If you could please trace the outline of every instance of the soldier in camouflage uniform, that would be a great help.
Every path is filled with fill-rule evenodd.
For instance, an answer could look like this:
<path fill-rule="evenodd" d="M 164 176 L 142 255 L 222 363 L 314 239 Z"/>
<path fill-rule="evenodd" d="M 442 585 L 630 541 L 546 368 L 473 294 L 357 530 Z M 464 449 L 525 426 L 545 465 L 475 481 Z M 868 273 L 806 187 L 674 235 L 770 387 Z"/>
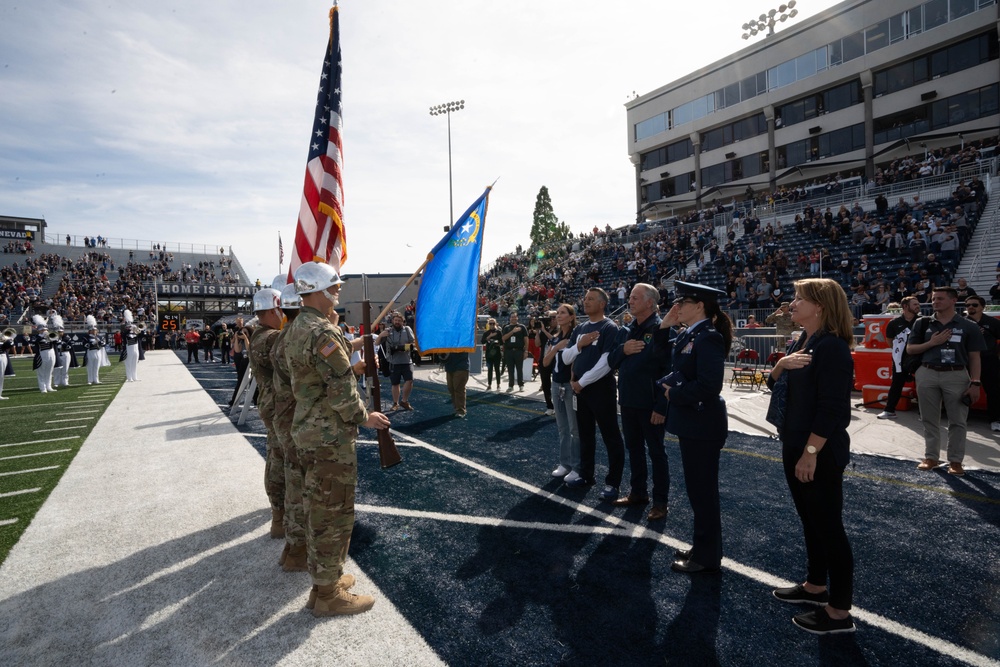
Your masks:
<path fill-rule="evenodd" d="M 363 361 L 352 367 L 349 360 L 354 347 L 330 320 L 337 304 L 341 280 L 330 265 L 311 262 L 299 267 L 294 274 L 296 291 L 302 298 L 302 308 L 285 335 L 286 356 L 295 403 L 291 432 L 304 477 L 303 500 L 306 522 L 307 561 L 313 584 L 309 604 L 315 617 L 361 613 L 373 607 L 374 597 L 353 595 L 348 589 L 355 583 L 354 577 L 343 572 L 354 522 L 354 502 L 357 473 L 356 440 L 359 426 L 387 428 L 390 421 L 379 412 L 368 413 L 357 391 L 356 376 L 365 370 Z M 360 349 L 363 340 L 356 341 Z"/>
<path fill-rule="evenodd" d="M 287 319 L 286 327 L 276 336 L 271 352 L 271 362 L 273 369 L 274 415 L 272 421 L 277 440 L 283 454 L 284 470 L 284 514 L 285 546 L 279 562 L 285 572 L 307 571 L 305 520 L 302 496 L 302 468 L 297 456 L 291 434 L 295 403 L 286 357 L 286 337 L 290 324 L 297 317 L 301 304 L 301 298 L 297 295 L 293 284 L 288 284 L 281 291 L 281 309 Z"/>
<path fill-rule="evenodd" d="M 270 535 L 274 540 L 285 536 L 283 524 L 285 487 L 283 452 L 273 427 L 274 409 L 273 370 L 270 353 L 282 325 L 283 317 L 280 308 L 280 292 L 271 288 L 265 288 L 254 294 L 253 307 L 259 323 L 252 335 L 248 352 L 249 363 L 258 387 L 257 404 L 260 416 L 267 430 L 265 472 L 265 490 L 269 500 L 272 512 Z"/>

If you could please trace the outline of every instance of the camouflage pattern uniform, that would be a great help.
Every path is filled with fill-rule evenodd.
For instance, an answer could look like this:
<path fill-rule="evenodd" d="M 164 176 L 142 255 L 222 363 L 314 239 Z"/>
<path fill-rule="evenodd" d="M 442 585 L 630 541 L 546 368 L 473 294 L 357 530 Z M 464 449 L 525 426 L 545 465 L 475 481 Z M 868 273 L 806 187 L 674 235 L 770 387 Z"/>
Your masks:
<path fill-rule="evenodd" d="M 273 370 L 270 353 L 279 331 L 264 325 L 258 325 L 251 336 L 248 354 L 249 363 L 258 387 L 258 396 L 257 403 L 259 414 L 267 429 L 265 472 L 265 488 L 272 510 L 283 511 L 285 491 L 283 454 L 273 426 L 274 407 Z"/>
<path fill-rule="evenodd" d="M 777 349 L 783 352 L 787 344 L 792 337 L 795 331 L 799 329 L 798 325 L 794 323 L 790 312 L 774 313 L 768 316 L 765 320 L 765 324 L 775 326 L 776 330 Z"/>
<path fill-rule="evenodd" d="M 291 430 L 294 443 L 304 474 L 303 501 L 306 518 L 307 555 L 309 571 L 316 586 L 333 586 L 342 575 L 354 522 L 354 504 L 357 473 L 356 441 L 359 425 L 367 421 L 368 413 L 359 395 L 350 360 L 351 348 L 340 329 L 331 324 L 318 310 L 303 306 L 295 320 L 289 325 L 285 340 L 287 361 L 296 405 Z"/>
<path fill-rule="evenodd" d="M 286 542 L 291 546 L 306 545 L 305 521 L 302 496 L 303 486 L 302 470 L 291 435 L 291 428 L 294 415 L 295 403 L 286 356 L 287 329 L 283 329 L 275 338 L 271 353 L 271 360 L 273 369 L 274 413 L 272 421 L 277 440 L 283 454 L 285 495 L 284 500 L 284 521 Z"/>

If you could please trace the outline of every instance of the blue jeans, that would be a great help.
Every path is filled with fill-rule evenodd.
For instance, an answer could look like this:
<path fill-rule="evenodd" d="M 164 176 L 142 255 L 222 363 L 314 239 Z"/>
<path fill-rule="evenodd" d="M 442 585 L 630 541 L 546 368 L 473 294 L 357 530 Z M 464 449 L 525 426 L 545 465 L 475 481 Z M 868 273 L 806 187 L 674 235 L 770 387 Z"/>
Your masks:
<path fill-rule="evenodd" d="M 552 381 L 552 397 L 559 434 L 559 464 L 571 470 L 579 471 L 580 465 L 580 443 L 577 419 L 573 404 L 574 400 L 574 393 L 569 382 L 563 383 Z"/>

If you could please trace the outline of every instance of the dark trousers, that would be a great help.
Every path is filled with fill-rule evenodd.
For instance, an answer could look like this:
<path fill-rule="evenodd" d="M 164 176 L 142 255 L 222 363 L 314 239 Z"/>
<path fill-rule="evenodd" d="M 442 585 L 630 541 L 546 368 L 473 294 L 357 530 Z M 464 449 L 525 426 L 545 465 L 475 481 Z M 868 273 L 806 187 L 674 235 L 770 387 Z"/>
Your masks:
<path fill-rule="evenodd" d="M 982 389 L 986 392 L 989 418 L 990 422 L 1000 421 L 1000 361 L 995 354 L 989 354 L 984 352 L 980 354 L 981 360 L 981 373 Z"/>
<path fill-rule="evenodd" d="M 690 560 L 707 568 L 716 568 L 720 566 L 722 557 L 721 507 L 719 493 L 719 465 L 723 443 L 713 440 L 680 437 L 679 441 L 687 493 L 693 512 L 693 543 Z"/>
<path fill-rule="evenodd" d="M 502 355 L 499 355 L 492 359 L 487 358 L 486 360 L 488 373 L 488 386 L 492 386 L 494 372 L 495 372 L 497 381 L 497 387 L 499 388 L 502 371 L 501 369 L 502 361 Z"/>
<path fill-rule="evenodd" d="M 237 393 L 241 384 L 249 362 L 245 352 L 234 353 L 234 360 L 237 376 L 236 386 L 233 391 L 229 404 L 233 405 L 237 397 Z"/>
<path fill-rule="evenodd" d="M 552 366 L 546 367 L 539 363 L 539 371 L 541 386 L 547 409 L 554 409 L 554 405 L 552 399 Z"/>
<path fill-rule="evenodd" d="M 204 360 L 209 362 L 214 361 L 213 351 L 213 347 L 203 347 Z"/>
<path fill-rule="evenodd" d="M 515 382 L 515 372 L 517 384 L 522 388 L 524 384 L 523 369 L 524 353 L 523 349 L 504 350 L 504 361 L 508 377 L 508 383 L 509 387 L 513 387 Z"/>
<path fill-rule="evenodd" d="M 624 469 L 625 456 L 624 445 L 618 424 L 617 413 L 617 394 L 614 376 L 609 373 L 596 382 L 584 388 L 577 396 L 577 409 L 576 413 L 581 447 L 581 466 L 580 475 L 589 481 L 595 480 L 596 429 L 599 428 L 608 454 L 609 470 L 604 483 L 615 488 L 620 487 Z"/>
<path fill-rule="evenodd" d="M 664 444 L 664 424 L 655 425 L 650 422 L 652 410 L 633 408 L 622 406 L 621 411 L 622 432 L 629 457 L 631 495 L 639 497 L 647 496 L 647 472 L 646 453 L 648 449 L 652 470 L 653 503 L 667 504 L 668 500 L 669 482 L 669 466 Z"/>
<path fill-rule="evenodd" d="M 193 357 L 194 363 L 200 363 L 198 357 L 198 346 L 187 345 L 188 358 L 186 363 L 190 364 Z"/>
<path fill-rule="evenodd" d="M 852 607 L 854 562 L 852 550 L 842 521 L 843 495 L 843 469 L 836 465 L 830 452 L 820 452 L 813 482 L 801 483 L 795 478 L 795 468 L 804 447 L 784 444 L 783 449 L 783 462 L 787 483 L 803 527 L 807 557 L 807 582 L 819 586 L 829 586 L 830 605 L 837 609 L 848 610 Z"/>
<path fill-rule="evenodd" d="M 887 397 L 885 410 L 888 412 L 895 412 L 897 404 L 901 397 L 904 386 L 908 380 L 912 380 L 912 376 L 904 372 L 896 372 L 894 362 L 893 365 L 893 376 L 891 382 L 890 389 Z"/>

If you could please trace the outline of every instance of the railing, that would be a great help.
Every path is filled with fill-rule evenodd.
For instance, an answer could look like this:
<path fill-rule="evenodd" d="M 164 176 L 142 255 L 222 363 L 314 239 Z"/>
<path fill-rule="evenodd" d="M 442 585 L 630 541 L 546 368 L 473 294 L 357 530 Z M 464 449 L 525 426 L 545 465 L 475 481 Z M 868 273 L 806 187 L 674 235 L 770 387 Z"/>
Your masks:
<path fill-rule="evenodd" d="M 968 280 L 970 283 L 976 280 L 984 257 L 986 253 L 994 244 L 995 236 L 997 231 L 1000 226 L 1000 217 L 996 213 L 998 209 L 996 201 L 993 201 L 992 206 L 988 202 L 987 207 L 992 207 L 993 213 L 993 219 L 987 222 L 989 228 L 981 236 L 980 242 L 973 257 Z M 984 184 L 991 200 L 996 198 L 992 190 L 992 174 L 987 174 Z M 976 226 L 984 224 L 983 215 L 985 215 L 987 209 L 984 209 Z"/>
<path fill-rule="evenodd" d="M 45 252 L 44 245 L 52 245 L 68 247 L 84 247 L 91 250 L 99 250 L 109 248 L 113 249 L 184 253 L 212 255 L 220 255 L 225 246 L 172 242 L 168 243 L 148 240 L 101 237 L 101 242 L 97 244 L 96 237 L 86 235 L 64 234 L 54 231 L 45 231 L 42 247 L 37 248 L 36 252 Z M 226 249 L 227 256 L 232 256 L 232 246 Z M 84 239 L 88 239 L 88 244 L 84 245 Z"/>

